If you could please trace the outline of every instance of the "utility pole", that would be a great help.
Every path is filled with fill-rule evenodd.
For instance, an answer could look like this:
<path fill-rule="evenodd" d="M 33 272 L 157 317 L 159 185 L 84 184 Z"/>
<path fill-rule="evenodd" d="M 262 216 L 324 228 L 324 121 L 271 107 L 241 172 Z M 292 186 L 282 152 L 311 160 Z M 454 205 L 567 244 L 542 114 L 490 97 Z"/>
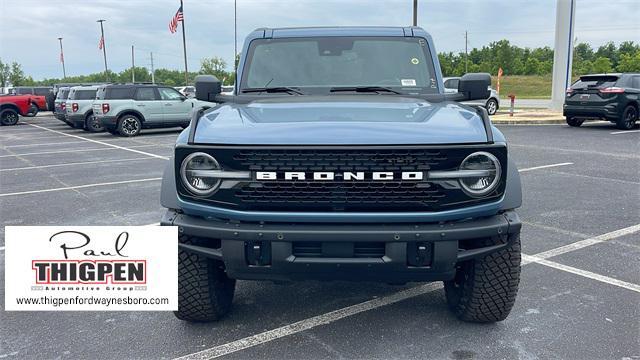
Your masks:
<path fill-rule="evenodd" d="M 107 20 L 101 19 L 96 22 L 100 23 L 101 35 L 101 41 L 103 53 L 104 62 L 105 72 L 106 81 L 108 82 L 109 80 L 109 76 L 107 64 L 106 49 L 106 42 L 104 38 L 104 34 L 103 23 Z"/>
<path fill-rule="evenodd" d="M 183 47 L 184 56 L 185 74 L 185 86 L 188 86 L 188 77 L 187 58 L 186 43 L 185 26 L 183 2 L 184 1 L 180 0 L 183 17 L 182 22 L 181 20 L 182 26 Z"/>
<path fill-rule="evenodd" d="M 154 53 L 150 52 L 151 69 L 151 73 L 152 83 L 155 84 L 155 74 L 154 67 L 153 54 Z"/>
<path fill-rule="evenodd" d="M 418 0 L 413 0 L 413 26 L 417 26 L 417 14 L 418 4 Z"/>
<path fill-rule="evenodd" d="M 66 79 L 66 73 L 65 66 L 63 49 L 62 42 L 63 37 L 59 37 L 58 39 L 60 44 L 60 60 L 62 64 L 63 74 L 63 79 Z"/>
<path fill-rule="evenodd" d="M 135 68 L 134 51 L 134 45 L 132 45 L 131 49 L 132 67 L 132 83 L 135 83 Z"/>
<path fill-rule="evenodd" d="M 465 73 L 469 72 L 468 71 L 468 33 L 469 32 L 465 31 Z"/>

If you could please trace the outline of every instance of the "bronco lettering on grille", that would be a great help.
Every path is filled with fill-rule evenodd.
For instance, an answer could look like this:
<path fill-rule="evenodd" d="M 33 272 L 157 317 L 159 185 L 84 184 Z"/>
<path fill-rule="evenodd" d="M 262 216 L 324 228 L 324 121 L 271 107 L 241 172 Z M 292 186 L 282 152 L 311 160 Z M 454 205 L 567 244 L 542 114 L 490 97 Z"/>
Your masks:
<path fill-rule="evenodd" d="M 277 180 L 298 181 L 296 180 L 327 181 L 339 180 L 348 181 L 363 181 L 367 180 L 382 181 L 396 180 L 415 181 L 422 181 L 425 177 L 424 172 L 417 171 L 399 172 L 338 172 L 279 172 L 266 172 L 260 171 L 256 173 L 256 180 Z"/>

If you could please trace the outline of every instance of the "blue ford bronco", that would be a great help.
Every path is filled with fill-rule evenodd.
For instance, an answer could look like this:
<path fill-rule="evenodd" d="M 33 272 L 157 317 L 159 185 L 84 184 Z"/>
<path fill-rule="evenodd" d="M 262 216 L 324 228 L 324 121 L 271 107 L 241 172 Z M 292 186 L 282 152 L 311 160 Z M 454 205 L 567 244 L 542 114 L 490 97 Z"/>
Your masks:
<path fill-rule="evenodd" d="M 165 171 L 160 201 L 167 210 L 161 225 L 179 226 L 179 319 L 191 321 L 213 321 L 230 312 L 236 279 L 281 281 L 304 280 L 347 280 L 395 283 L 443 281 L 448 306 L 462 321 L 493 322 L 506 319 L 515 301 L 520 275 L 520 220 L 514 209 L 521 205 L 521 182 L 502 133 L 491 124 L 485 108 L 462 105 L 458 102 L 489 97 L 490 74 L 467 74 L 460 79 L 457 93 L 445 94 L 440 66 L 431 36 L 419 27 L 329 27 L 307 28 L 257 29 L 248 36 L 241 55 L 234 95 L 221 94 L 221 84 L 214 76 L 202 75 L 196 78 L 196 98 L 218 104 L 194 111 L 189 127 L 179 135 L 172 160 Z"/>

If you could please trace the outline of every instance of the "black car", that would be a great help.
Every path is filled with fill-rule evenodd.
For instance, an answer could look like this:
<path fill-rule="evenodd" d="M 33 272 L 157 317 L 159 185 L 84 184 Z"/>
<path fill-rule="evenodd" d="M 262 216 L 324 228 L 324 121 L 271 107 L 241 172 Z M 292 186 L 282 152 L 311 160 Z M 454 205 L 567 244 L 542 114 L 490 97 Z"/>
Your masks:
<path fill-rule="evenodd" d="M 563 111 L 567 124 L 574 127 L 578 127 L 587 119 L 602 119 L 615 123 L 619 129 L 628 130 L 633 128 L 637 120 L 640 106 L 640 73 L 618 73 L 616 74 L 600 74 L 584 75 L 567 89 Z"/>

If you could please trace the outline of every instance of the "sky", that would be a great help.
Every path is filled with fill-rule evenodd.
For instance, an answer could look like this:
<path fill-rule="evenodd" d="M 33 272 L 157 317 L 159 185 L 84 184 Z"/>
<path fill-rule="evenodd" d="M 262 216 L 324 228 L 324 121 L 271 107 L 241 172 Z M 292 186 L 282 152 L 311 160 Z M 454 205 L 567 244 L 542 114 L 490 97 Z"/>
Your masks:
<path fill-rule="evenodd" d="M 100 29 L 96 19 L 106 19 L 104 24 L 108 66 L 117 73 L 131 66 L 131 45 L 135 46 L 136 65 L 150 67 L 150 55 L 152 51 L 156 68 L 183 69 L 181 33 L 171 34 L 167 26 L 179 6 L 179 0 L 0 0 L 0 58 L 4 62 L 19 62 L 26 74 L 37 80 L 62 76 L 57 37 L 63 37 L 63 42 L 67 75 L 79 75 L 102 71 L 104 67 L 102 53 L 98 48 Z M 504 38 L 521 47 L 553 46 L 555 21 L 556 0 L 419 0 L 418 24 L 433 35 L 437 51 L 464 52 L 464 33 L 468 30 L 469 48 L 479 47 Z M 239 50 L 246 35 L 256 28 L 263 27 L 376 25 L 409 26 L 412 20 L 412 0 L 237 0 L 237 29 Z M 231 67 L 234 50 L 234 0 L 184 0 L 184 10 L 189 70 L 197 70 L 202 57 L 222 57 Z M 620 42 L 630 40 L 640 43 L 640 0 L 576 0 L 576 35 L 578 42 L 587 42 L 595 48 L 609 41 Z"/>

